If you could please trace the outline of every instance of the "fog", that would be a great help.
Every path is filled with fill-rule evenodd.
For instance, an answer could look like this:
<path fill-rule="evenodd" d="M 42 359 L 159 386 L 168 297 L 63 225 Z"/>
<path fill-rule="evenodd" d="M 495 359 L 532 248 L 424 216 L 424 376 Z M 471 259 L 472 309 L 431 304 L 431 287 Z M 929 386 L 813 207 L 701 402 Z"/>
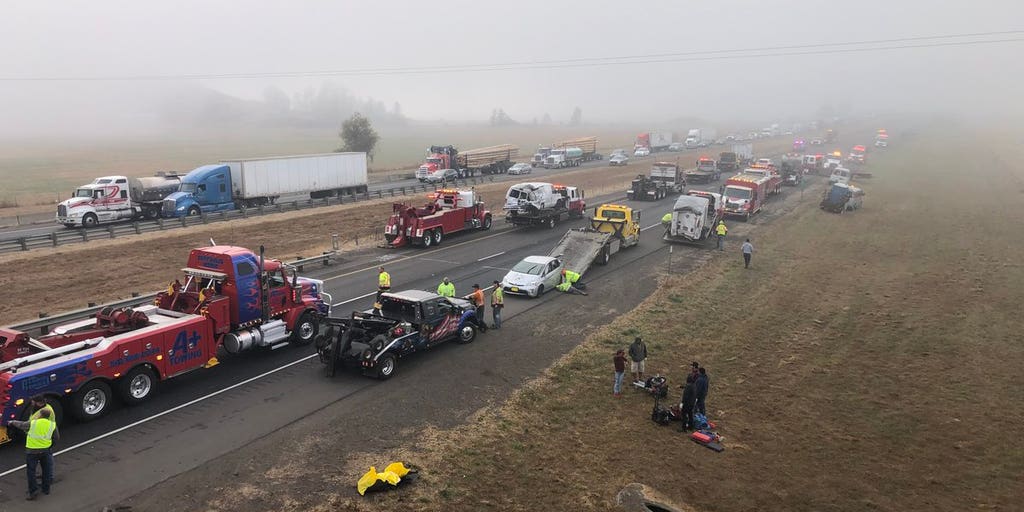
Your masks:
<path fill-rule="evenodd" d="M 898 112 L 1015 117 L 1024 112 L 1014 93 L 1024 72 L 1016 56 L 1024 47 L 1020 41 L 991 44 L 960 44 L 967 41 L 1024 38 L 1024 33 L 880 43 L 875 51 L 849 51 L 866 45 L 821 47 L 810 45 L 1010 31 L 1024 12 L 1020 2 L 859 1 L 855 2 L 761 1 L 678 2 L 547 1 L 489 2 L 461 1 L 217 1 L 110 1 L 6 2 L 0 9 L 0 112 L 3 137 L 145 133 L 202 128 L 222 130 L 236 124 L 276 126 L 280 123 L 337 126 L 343 116 L 360 109 L 382 124 L 402 119 L 486 122 L 494 109 L 501 108 L 515 121 L 529 123 L 550 116 L 552 122 L 566 122 L 575 107 L 582 108 L 584 123 L 655 125 L 675 119 L 699 119 L 721 124 L 814 119 L 826 115 L 850 116 Z M 567 62 L 505 66 L 504 70 L 480 69 L 480 65 L 551 62 Z M 749 49 L 806 46 L 769 52 L 789 55 L 767 56 Z M 629 63 L 609 57 L 654 56 Z M 741 53 L 708 53 L 745 48 Z"/>

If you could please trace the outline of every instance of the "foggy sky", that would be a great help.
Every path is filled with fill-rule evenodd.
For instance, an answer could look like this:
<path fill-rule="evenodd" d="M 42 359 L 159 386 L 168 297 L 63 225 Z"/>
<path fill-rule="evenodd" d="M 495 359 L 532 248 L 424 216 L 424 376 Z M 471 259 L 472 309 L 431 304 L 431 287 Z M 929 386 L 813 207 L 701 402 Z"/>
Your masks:
<path fill-rule="evenodd" d="M 5 2 L 0 7 L 0 77 L 70 77 L 250 73 L 497 63 L 715 50 L 1008 30 L 1017 29 L 1024 7 L 1020 2 L 850 1 L 534 1 L 496 2 L 437 0 L 367 1 L 109 1 Z M 467 73 L 441 73 L 386 76 L 258 78 L 228 80 L 0 82 L 1 134 L 67 129 L 71 125 L 136 126 L 151 122 L 157 105 L 200 85 L 244 99 L 261 101 L 268 86 L 276 86 L 290 95 L 330 79 L 358 97 L 370 97 L 389 106 L 400 101 L 404 114 L 415 119 L 484 120 L 499 106 L 520 122 L 550 114 L 556 120 L 566 120 L 575 106 L 583 108 L 585 121 L 655 123 L 682 116 L 716 120 L 814 118 L 824 104 L 853 113 L 912 111 L 1016 115 L 1024 113 L 1014 93 L 1024 74 L 1018 58 L 1024 44 L 1019 42 L 996 45 L 911 49 L 862 53 Z"/>

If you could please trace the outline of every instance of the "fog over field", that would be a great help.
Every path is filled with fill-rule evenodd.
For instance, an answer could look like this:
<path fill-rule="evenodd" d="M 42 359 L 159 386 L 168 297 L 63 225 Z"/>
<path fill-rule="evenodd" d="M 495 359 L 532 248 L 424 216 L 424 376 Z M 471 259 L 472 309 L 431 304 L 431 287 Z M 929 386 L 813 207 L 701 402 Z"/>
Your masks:
<path fill-rule="evenodd" d="M 647 2 L 642 5 L 611 1 L 509 2 L 434 1 L 340 2 L 195 1 L 151 2 L 114 1 L 6 2 L 0 9 L 0 45 L 7 50 L 0 64 L 0 133 L 3 137 L 148 133 L 280 124 L 336 126 L 343 117 L 358 109 L 380 123 L 409 119 L 485 122 L 498 107 L 519 123 L 568 121 L 575 106 L 582 110 L 584 122 L 650 124 L 682 117 L 725 123 L 736 120 L 753 122 L 893 112 L 925 112 L 1014 117 L 1024 112 L 1014 93 L 1024 73 L 1018 61 L 1024 32 L 1015 31 L 1024 9 L 1020 2 L 936 2 L 928 0 L 832 2 L 789 1 Z"/>

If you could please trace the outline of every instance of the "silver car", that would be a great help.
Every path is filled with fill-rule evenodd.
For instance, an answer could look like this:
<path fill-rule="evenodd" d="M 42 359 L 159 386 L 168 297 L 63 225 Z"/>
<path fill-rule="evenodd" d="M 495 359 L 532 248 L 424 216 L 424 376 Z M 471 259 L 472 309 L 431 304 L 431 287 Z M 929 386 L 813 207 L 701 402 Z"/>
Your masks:
<path fill-rule="evenodd" d="M 528 256 L 518 263 L 502 278 L 501 285 L 504 291 L 511 294 L 521 294 L 530 297 L 538 297 L 548 290 L 554 289 L 561 281 L 562 264 L 557 258 L 546 256 Z"/>
<path fill-rule="evenodd" d="M 516 163 L 508 169 L 508 174 L 513 175 L 530 174 L 532 171 L 532 165 L 528 163 Z"/>
<path fill-rule="evenodd" d="M 628 156 L 623 154 L 613 156 L 609 160 L 609 166 L 623 166 L 628 164 L 629 160 Z"/>
<path fill-rule="evenodd" d="M 457 181 L 458 173 L 455 169 L 441 169 L 436 171 L 435 171 L 426 177 L 426 181 L 429 183 L 444 183 Z"/>

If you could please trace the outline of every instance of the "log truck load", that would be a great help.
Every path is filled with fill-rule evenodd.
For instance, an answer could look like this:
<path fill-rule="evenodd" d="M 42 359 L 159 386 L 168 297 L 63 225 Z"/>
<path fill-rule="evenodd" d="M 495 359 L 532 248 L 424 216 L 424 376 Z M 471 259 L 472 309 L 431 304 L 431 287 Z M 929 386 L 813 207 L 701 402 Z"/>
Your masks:
<path fill-rule="evenodd" d="M 428 150 L 428 155 L 425 162 L 418 168 L 415 175 L 421 182 L 425 182 L 430 174 L 441 169 L 455 169 L 461 178 L 465 178 L 487 174 L 503 174 L 514 164 L 519 152 L 518 146 L 507 144 L 469 150 L 460 152 L 455 146 L 431 146 Z"/>
<path fill-rule="evenodd" d="M 523 183 L 512 185 L 507 192 L 504 209 L 506 222 L 518 226 L 545 226 L 553 229 L 563 214 L 572 219 L 582 217 L 586 207 L 583 191 L 575 187 L 558 184 L 536 182 L 534 183 Z"/>
<path fill-rule="evenodd" d="M 259 348 L 276 348 L 285 344 L 304 345 L 314 341 L 322 319 L 329 314 L 330 296 L 323 292 L 323 281 L 298 277 L 296 269 L 277 260 L 264 258 L 247 249 L 230 246 L 213 246 L 192 250 L 184 269 L 185 283 L 176 280 L 149 305 L 133 308 L 104 308 L 95 317 L 54 328 L 53 333 L 37 338 L 10 328 L 0 328 L 0 389 L 5 390 L 1 405 L 0 427 L 13 419 L 26 419 L 31 396 L 42 394 L 53 407 L 60 423 L 65 409 L 81 421 L 91 421 L 107 413 L 116 397 L 127 406 L 142 403 L 153 396 L 160 381 L 219 364 L 217 357 L 219 348 L 231 354 Z M 9 440 L 7 428 L 0 428 L 0 443 Z"/>
<path fill-rule="evenodd" d="M 78 187 L 70 198 L 58 204 L 55 221 L 70 228 L 75 227 L 91 227 L 104 223 L 144 218 L 151 219 L 159 217 L 164 198 L 178 191 L 181 177 L 174 173 L 160 173 L 156 176 L 139 178 L 123 176 L 107 176 L 96 178 L 92 183 Z"/>
<path fill-rule="evenodd" d="M 393 214 L 388 219 L 384 232 L 388 246 L 395 248 L 411 244 L 419 245 L 425 248 L 440 244 L 446 236 L 465 230 L 489 230 L 492 223 L 492 215 L 475 191 L 465 190 L 444 189 L 427 195 L 428 203 L 422 207 L 418 207 L 404 203 L 393 203 Z"/>

